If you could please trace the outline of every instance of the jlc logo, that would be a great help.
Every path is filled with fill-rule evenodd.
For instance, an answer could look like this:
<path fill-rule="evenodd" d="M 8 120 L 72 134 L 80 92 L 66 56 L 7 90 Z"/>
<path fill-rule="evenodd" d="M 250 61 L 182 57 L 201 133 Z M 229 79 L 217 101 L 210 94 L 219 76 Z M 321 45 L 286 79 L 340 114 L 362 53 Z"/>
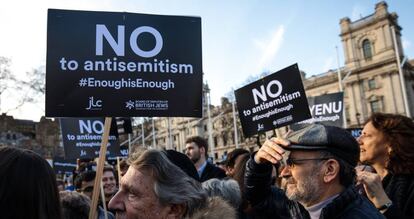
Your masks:
<path fill-rule="evenodd" d="M 102 108 L 102 100 L 98 100 L 94 101 L 94 97 L 92 96 L 90 97 L 89 98 L 89 103 L 87 108 L 84 109 L 89 110 L 101 110 Z"/>
<path fill-rule="evenodd" d="M 132 50 L 135 54 L 141 57 L 148 58 L 156 56 L 161 50 L 163 46 L 163 39 L 159 31 L 152 27 L 148 26 L 142 26 L 137 28 L 131 33 L 129 43 Z M 96 56 L 103 56 L 103 41 L 104 37 L 116 54 L 118 56 L 125 56 L 125 25 L 118 25 L 117 41 L 116 41 L 105 25 L 101 24 L 96 24 Z M 139 35 L 144 33 L 148 33 L 152 35 L 155 39 L 155 45 L 153 49 L 148 51 L 145 51 L 139 48 L 137 41 Z"/>

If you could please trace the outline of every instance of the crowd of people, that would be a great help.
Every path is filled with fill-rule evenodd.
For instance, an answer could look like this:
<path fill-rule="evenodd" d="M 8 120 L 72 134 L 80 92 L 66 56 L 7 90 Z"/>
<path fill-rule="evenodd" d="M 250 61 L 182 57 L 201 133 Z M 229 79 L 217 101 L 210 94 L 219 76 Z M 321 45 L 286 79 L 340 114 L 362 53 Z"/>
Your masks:
<path fill-rule="evenodd" d="M 314 124 L 293 132 L 288 132 L 285 136 L 274 137 L 266 140 L 258 151 L 252 152 L 239 148 L 230 152 L 224 162 L 220 163 L 220 167 L 209 162 L 207 141 L 199 136 L 187 138 L 185 154 L 172 150 L 141 149 L 133 153 L 116 168 L 109 165 L 105 165 L 101 181 L 103 193 L 95 210 L 98 218 L 143 218 L 147 219 L 178 218 L 206 219 L 219 218 L 324 218 L 388 218 L 405 219 L 414 218 L 414 123 L 412 119 L 400 115 L 376 113 L 367 120 L 360 136 L 356 140 L 347 130 L 337 127 Z M 80 162 L 73 177 L 74 190 L 57 180 L 53 170 L 46 160 L 33 152 L 11 147 L 0 147 L 0 205 L 2 209 L 0 218 L 69 219 L 79 219 L 88 218 L 96 174 L 95 162 L 91 161 Z"/>

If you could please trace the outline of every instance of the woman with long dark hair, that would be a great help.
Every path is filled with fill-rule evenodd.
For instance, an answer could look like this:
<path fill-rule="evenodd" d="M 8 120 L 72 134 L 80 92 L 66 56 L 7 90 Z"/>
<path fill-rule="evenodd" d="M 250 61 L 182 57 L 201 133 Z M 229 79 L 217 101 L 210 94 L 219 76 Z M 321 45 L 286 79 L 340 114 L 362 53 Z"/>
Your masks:
<path fill-rule="evenodd" d="M 367 196 L 376 207 L 388 218 L 397 218 L 401 219 L 414 217 L 414 124 L 413 120 L 405 116 L 390 114 L 376 113 L 369 118 L 365 125 L 361 135 L 358 139 L 360 147 L 360 161 L 365 164 L 371 165 L 375 170 L 376 174 L 366 171 L 357 171 L 357 176 L 358 182 L 363 184 Z"/>
<path fill-rule="evenodd" d="M 51 167 L 47 161 L 32 151 L 9 147 L 0 146 L 0 218 L 15 219 L 61 219 L 61 212 L 59 198 L 55 175 Z"/>

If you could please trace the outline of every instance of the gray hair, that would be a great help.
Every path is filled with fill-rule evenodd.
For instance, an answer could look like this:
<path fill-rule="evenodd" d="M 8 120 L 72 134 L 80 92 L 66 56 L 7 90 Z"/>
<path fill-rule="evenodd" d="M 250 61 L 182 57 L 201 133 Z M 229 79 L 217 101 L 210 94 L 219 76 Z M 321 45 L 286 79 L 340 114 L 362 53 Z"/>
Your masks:
<path fill-rule="evenodd" d="M 89 215 L 90 205 L 90 200 L 87 196 L 77 192 L 66 191 L 62 191 L 58 194 L 60 195 L 60 199 L 62 210 L 62 218 L 65 219 L 87 219 Z"/>
<path fill-rule="evenodd" d="M 217 196 L 221 197 L 222 198 L 226 201 L 233 207 L 237 210 L 241 202 L 241 192 L 238 184 L 236 180 L 231 179 L 225 180 L 221 180 L 213 178 L 202 183 L 202 187 L 207 193 L 210 197 Z"/>
<path fill-rule="evenodd" d="M 141 153 L 140 156 L 132 156 L 129 162 L 133 168 L 146 170 L 150 172 L 154 180 L 154 191 L 161 204 L 165 205 L 170 204 L 184 204 L 186 208 L 186 215 L 191 216 L 196 209 L 203 207 L 206 203 L 207 199 L 207 193 L 201 189 L 201 184 L 190 177 L 178 167 L 169 161 L 164 151 L 155 150 L 154 148 Z"/>

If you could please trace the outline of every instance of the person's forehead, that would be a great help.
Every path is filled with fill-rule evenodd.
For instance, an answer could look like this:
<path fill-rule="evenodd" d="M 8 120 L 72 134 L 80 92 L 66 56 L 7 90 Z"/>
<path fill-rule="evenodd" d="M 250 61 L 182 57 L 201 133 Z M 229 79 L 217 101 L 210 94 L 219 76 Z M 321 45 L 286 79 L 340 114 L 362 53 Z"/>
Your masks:
<path fill-rule="evenodd" d="M 103 176 L 104 177 L 114 177 L 114 173 L 110 170 L 106 170 L 108 171 L 104 171 Z"/>
<path fill-rule="evenodd" d="M 195 148 L 199 146 L 194 142 L 191 142 L 186 144 L 186 148 Z"/>
<path fill-rule="evenodd" d="M 362 135 L 366 136 L 366 135 L 375 137 L 376 139 L 380 139 L 384 136 L 382 132 L 380 130 L 376 129 L 372 123 L 373 122 L 368 122 L 364 127 L 362 131 Z"/>
<path fill-rule="evenodd" d="M 372 123 L 373 122 L 369 122 L 364 126 L 363 131 L 375 132 L 378 131 L 374 126 Z"/>
<path fill-rule="evenodd" d="M 153 179 L 149 171 L 139 170 L 137 168 L 130 166 L 127 171 L 125 175 L 121 178 L 121 185 L 127 187 L 131 188 L 138 189 L 143 186 L 153 185 Z"/>

